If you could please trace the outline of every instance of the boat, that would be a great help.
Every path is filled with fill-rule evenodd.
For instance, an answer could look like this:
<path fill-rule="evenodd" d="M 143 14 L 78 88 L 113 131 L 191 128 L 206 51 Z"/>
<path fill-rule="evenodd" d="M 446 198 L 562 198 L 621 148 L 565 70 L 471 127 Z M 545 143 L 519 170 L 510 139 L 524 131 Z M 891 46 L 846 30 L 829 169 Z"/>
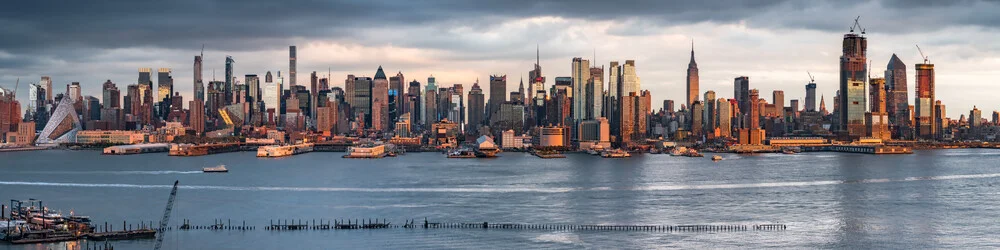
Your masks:
<path fill-rule="evenodd" d="M 203 172 L 208 173 L 224 173 L 228 172 L 228 169 L 224 166 L 226 165 L 217 165 L 219 166 L 211 167 L 207 167 L 203 168 Z"/>
<path fill-rule="evenodd" d="M 692 148 L 693 149 L 688 149 L 688 151 L 683 153 L 683 156 L 692 157 L 704 157 L 704 155 L 700 153 L 696 150 Z"/>
<path fill-rule="evenodd" d="M 447 158 L 476 158 L 476 157 L 475 153 L 471 150 L 462 148 L 464 149 L 460 149 L 452 150 L 447 152 Z"/>
<path fill-rule="evenodd" d="M 606 158 L 626 158 L 631 156 L 628 152 L 620 149 L 615 149 L 611 150 L 607 150 L 601 153 L 601 157 Z"/>
<path fill-rule="evenodd" d="M 676 147 L 669 153 L 673 156 L 682 156 L 687 152 L 687 148 L 682 146 L 678 146 Z"/>
<path fill-rule="evenodd" d="M 796 154 L 796 152 L 792 150 L 786 149 L 781 151 L 783 152 L 781 153 L 786 154 Z"/>
<path fill-rule="evenodd" d="M 593 144 L 587 151 L 587 153 L 591 155 L 601 155 L 601 154 L 605 149 L 604 147 L 598 144 Z"/>
<path fill-rule="evenodd" d="M 721 161 L 723 159 L 722 156 L 718 155 L 713 155 L 712 158 L 713 161 Z"/>

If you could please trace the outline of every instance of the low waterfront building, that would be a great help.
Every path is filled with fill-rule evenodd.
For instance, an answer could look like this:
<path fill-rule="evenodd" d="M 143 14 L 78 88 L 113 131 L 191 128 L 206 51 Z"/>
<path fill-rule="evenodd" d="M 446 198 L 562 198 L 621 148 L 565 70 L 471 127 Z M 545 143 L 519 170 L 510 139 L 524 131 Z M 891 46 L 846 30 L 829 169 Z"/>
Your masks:
<path fill-rule="evenodd" d="M 794 146 L 813 145 L 817 145 L 828 144 L 829 141 L 821 137 L 772 137 L 768 139 L 768 145 L 777 146 Z"/>
<path fill-rule="evenodd" d="M 76 138 L 76 143 L 83 144 L 137 144 L 145 141 L 143 133 L 136 131 L 109 130 L 105 131 L 99 130 L 87 130 L 78 132 Z"/>
<path fill-rule="evenodd" d="M 344 157 L 349 158 L 380 158 L 386 155 L 386 144 L 375 144 L 373 145 L 367 145 L 350 147 L 348 151 L 349 153 Z"/>
<path fill-rule="evenodd" d="M 537 145 L 540 147 L 566 147 L 565 141 L 566 127 L 544 127 L 539 130 L 539 137 Z"/>

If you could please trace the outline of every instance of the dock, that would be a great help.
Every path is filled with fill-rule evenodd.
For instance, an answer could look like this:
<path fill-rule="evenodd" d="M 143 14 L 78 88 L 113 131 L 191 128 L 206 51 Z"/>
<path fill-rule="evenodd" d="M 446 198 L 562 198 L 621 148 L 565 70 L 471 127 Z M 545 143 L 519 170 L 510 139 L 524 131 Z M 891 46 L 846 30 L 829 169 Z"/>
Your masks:
<path fill-rule="evenodd" d="M 241 143 L 215 143 L 213 144 L 202 144 L 198 145 L 192 144 L 171 144 L 168 155 L 173 156 L 199 156 L 222 153 L 234 152 L 241 151 L 243 144 Z"/>

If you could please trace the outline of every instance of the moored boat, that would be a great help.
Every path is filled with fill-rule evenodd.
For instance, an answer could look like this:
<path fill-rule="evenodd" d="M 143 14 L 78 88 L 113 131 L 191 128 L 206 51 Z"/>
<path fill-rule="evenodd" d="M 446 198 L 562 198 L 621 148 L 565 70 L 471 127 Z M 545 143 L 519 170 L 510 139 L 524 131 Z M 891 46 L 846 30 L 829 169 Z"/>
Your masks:
<path fill-rule="evenodd" d="M 203 172 L 208 173 L 223 173 L 228 172 L 228 169 L 224 166 L 226 165 L 217 165 L 219 166 L 211 167 L 207 167 L 203 168 Z"/>

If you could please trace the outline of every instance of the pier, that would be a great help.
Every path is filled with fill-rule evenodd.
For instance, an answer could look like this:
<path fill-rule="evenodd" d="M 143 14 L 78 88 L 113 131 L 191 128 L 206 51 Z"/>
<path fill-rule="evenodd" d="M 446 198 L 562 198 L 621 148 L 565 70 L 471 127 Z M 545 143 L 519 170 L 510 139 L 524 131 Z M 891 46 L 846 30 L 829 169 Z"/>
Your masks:
<path fill-rule="evenodd" d="M 224 153 L 241 151 L 243 144 L 241 143 L 215 143 L 213 144 L 202 144 L 198 145 L 190 144 L 171 144 L 168 155 L 173 156 L 200 156 L 212 154 Z"/>
<path fill-rule="evenodd" d="M 144 144 L 126 145 L 114 146 L 108 147 L 103 149 L 103 154 L 108 155 L 123 155 L 138 154 L 149 153 L 164 152 L 168 152 L 170 148 L 170 144 L 164 143 L 154 143 L 150 144 Z"/>

